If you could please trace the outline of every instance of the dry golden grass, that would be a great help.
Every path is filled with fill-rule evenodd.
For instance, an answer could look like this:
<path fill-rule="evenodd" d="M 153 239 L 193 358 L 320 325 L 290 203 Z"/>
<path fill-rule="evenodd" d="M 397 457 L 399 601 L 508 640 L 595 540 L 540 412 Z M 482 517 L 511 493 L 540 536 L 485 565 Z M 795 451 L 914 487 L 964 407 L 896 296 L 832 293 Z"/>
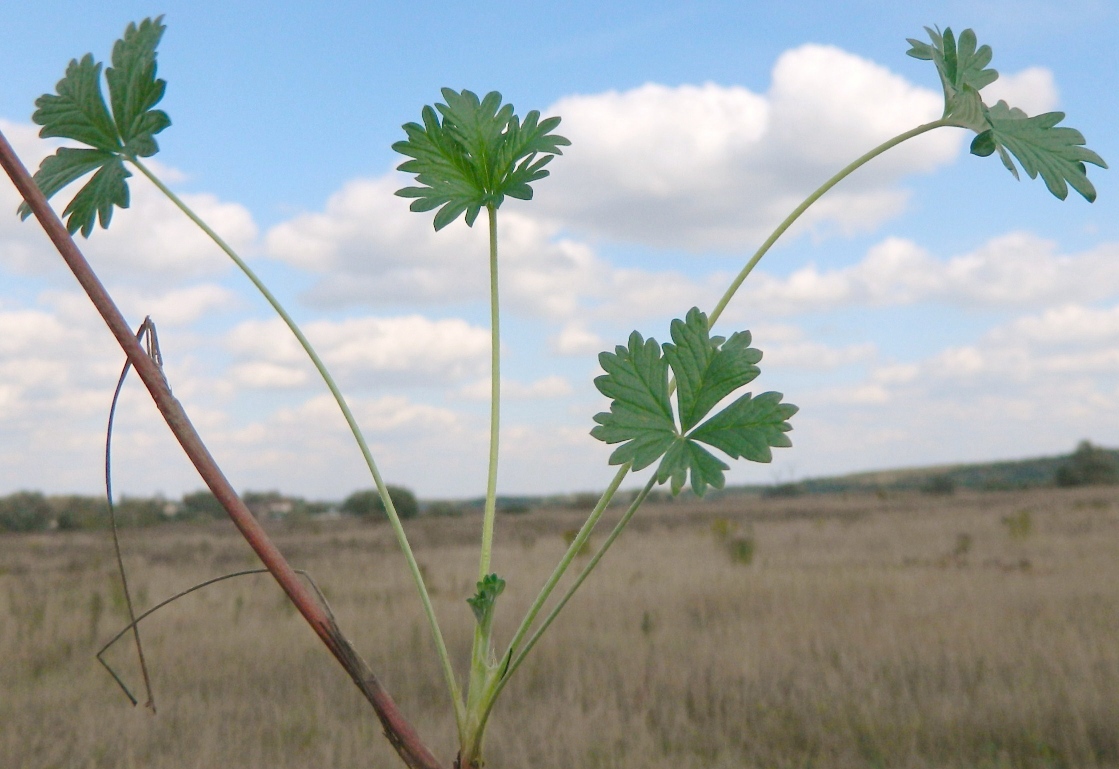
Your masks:
<path fill-rule="evenodd" d="M 913 495 L 748 500 L 699 506 L 667 505 L 645 509 L 525 665 L 498 705 L 487 747 L 491 768 L 566 767 L 905 767 L 1119 767 L 1119 499 L 1111 489 L 927 496 Z M 265 576 L 229 581 L 184 598 L 142 625 L 159 708 L 157 716 L 130 706 L 92 654 L 124 621 L 107 535 L 80 533 L 0 537 L 0 767 L 239 767 L 398 767 L 365 701 Z M 313 573 L 344 627 L 445 762 L 453 757 L 453 725 L 443 684 L 411 586 L 386 526 L 324 523 L 274 530 L 293 564 Z M 227 526 L 130 530 L 125 534 L 130 576 L 144 606 L 210 576 L 254 565 L 250 553 Z M 466 660 L 472 617 L 464 600 L 473 590 L 478 519 L 415 520 L 410 527 L 455 659 Z M 564 547 L 564 533 L 579 522 L 569 511 L 500 518 L 495 566 L 511 583 L 499 605 L 499 639 L 507 635 Z M 135 690 L 141 687 L 133 649 L 121 642 L 111 657 Z"/>

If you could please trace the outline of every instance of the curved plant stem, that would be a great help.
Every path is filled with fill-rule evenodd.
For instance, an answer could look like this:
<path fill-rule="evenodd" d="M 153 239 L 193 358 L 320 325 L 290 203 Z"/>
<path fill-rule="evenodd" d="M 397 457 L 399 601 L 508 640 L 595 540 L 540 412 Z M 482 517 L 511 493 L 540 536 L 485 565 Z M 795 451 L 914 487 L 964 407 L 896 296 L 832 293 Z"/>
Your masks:
<path fill-rule="evenodd" d="M 715 307 L 709 315 L 709 327 L 713 326 L 746 278 L 760 260 L 795 221 L 821 197 L 839 182 L 872 159 L 907 140 L 937 128 L 956 125 L 948 119 L 943 118 L 922 125 L 898 135 L 869 151 L 840 170 L 812 193 L 783 220 L 758 249 L 732 282 Z"/>
<path fill-rule="evenodd" d="M 310 359 L 333 396 L 364 458 L 378 491 L 420 597 L 442 667 L 445 680 L 454 704 L 457 722 L 462 720 L 462 700 L 446 646 L 423 578 L 394 505 L 362 433 L 344 397 L 322 360 L 294 320 L 263 282 L 240 256 L 188 206 L 138 159 L 130 156 L 131 162 L 223 251 L 229 256 L 264 297 L 289 328 Z"/>
<path fill-rule="evenodd" d="M 491 317 L 491 398 L 490 443 L 486 497 L 485 501 L 479 575 L 478 580 L 485 579 L 490 569 L 495 514 L 499 447 L 500 409 L 500 321 L 498 277 L 497 224 L 497 211 L 491 204 L 487 209 L 489 232 L 490 303 Z"/>

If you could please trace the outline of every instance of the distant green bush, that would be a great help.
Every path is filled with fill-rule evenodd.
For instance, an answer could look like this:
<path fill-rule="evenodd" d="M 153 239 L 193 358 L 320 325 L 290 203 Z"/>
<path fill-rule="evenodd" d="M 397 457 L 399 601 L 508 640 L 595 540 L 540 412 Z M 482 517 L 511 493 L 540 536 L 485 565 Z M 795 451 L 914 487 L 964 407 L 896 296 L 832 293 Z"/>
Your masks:
<path fill-rule="evenodd" d="M 201 490 L 183 496 L 180 507 L 179 517 L 187 519 L 196 519 L 203 518 L 222 519 L 226 518 L 227 514 L 224 508 L 211 491 L 207 490 Z M 117 504 L 118 512 L 124 512 L 128 502 L 142 503 L 150 500 L 123 500 Z"/>
<path fill-rule="evenodd" d="M 956 490 L 956 482 L 952 476 L 946 473 L 929 476 L 922 484 L 920 488 L 923 493 L 936 496 L 946 496 L 954 494 Z"/>
<path fill-rule="evenodd" d="M 1062 487 L 1071 487 L 1087 485 L 1112 484 L 1119 483 L 1119 462 L 1114 453 L 1096 446 L 1086 440 L 1081 442 L 1068 461 L 1057 469 L 1055 477 L 1055 484 Z"/>
<path fill-rule="evenodd" d="M 52 511 L 50 505 L 41 493 L 24 491 L 0 498 L 0 530 L 20 532 L 38 531 L 47 529 L 52 521 Z"/>
<path fill-rule="evenodd" d="M 347 497 L 343 502 L 340 509 L 344 513 L 360 517 L 374 517 L 379 518 L 385 515 L 385 507 L 376 489 L 369 489 L 356 492 Z M 387 485 L 387 490 L 399 517 L 403 519 L 416 517 L 419 512 L 419 504 L 413 492 L 404 486 Z"/>

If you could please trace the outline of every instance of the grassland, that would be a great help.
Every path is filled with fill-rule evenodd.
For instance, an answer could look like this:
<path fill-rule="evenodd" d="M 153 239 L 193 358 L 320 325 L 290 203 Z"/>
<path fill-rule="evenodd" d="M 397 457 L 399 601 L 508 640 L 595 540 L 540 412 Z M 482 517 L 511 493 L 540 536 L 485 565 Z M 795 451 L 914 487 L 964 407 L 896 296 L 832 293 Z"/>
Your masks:
<path fill-rule="evenodd" d="M 493 769 L 756 767 L 968 767 L 1119 767 L 1119 494 L 1097 488 L 927 496 L 915 493 L 728 500 L 703 506 L 665 504 L 645 509 L 520 673 L 498 707 L 487 746 Z M 76 532 L 0 536 L 0 767 L 301 768 L 398 767 L 367 705 L 267 577 L 245 577 L 196 592 L 152 617 L 143 627 L 159 714 L 132 707 L 92 655 L 124 621 L 107 534 Z M 453 758 L 453 725 L 438 668 L 406 573 L 385 526 L 347 521 L 274 527 L 293 564 L 314 574 L 348 633 L 444 760 Z M 200 524 L 129 530 L 125 544 L 134 592 L 145 606 L 205 578 L 255 565 L 229 526 Z M 467 659 L 472 617 L 464 600 L 473 590 L 478 519 L 418 519 L 408 524 L 455 659 Z M 501 518 L 494 564 L 510 582 L 499 606 L 499 638 L 507 635 L 564 546 L 564 533 L 578 525 L 577 513 L 556 510 Z M 142 687 L 133 651 L 121 642 L 109 657 L 134 689 Z"/>

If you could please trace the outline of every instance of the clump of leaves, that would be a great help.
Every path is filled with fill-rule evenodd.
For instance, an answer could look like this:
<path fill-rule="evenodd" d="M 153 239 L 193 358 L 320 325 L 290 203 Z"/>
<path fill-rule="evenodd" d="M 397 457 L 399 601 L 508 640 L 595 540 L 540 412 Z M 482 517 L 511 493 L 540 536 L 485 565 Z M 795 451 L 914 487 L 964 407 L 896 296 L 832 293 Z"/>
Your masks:
<path fill-rule="evenodd" d="M 407 187 L 395 192 L 398 196 L 415 199 L 410 206 L 411 211 L 424 212 L 439 209 L 434 219 L 434 228 L 438 231 L 465 213 L 465 222 L 472 227 L 482 207 L 498 209 L 506 196 L 529 201 L 534 194 L 530 184 L 549 175 L 544 168 L 571 141 L 552 132 L 560 123 L 559 116 L 541 120 L 539 111 L 530 111 L 522 121 L 515 115 L 511 104 L 502 105 L 501 93 L 492 90 L 481 101 L 472 91 L 443 88 L 442 94 L 446 102 L 424 107 L 421 114 L 424 125 L 412 122 L 403 125 L 408 138 L 393 145 L 395 151 L 412 158 L 398 166 L 398 170 L 415 175 L 420 186 Z"/>
<path fill-rule="evenodd" d="M 735 333 L 728 339 L 710 335 L 707 315 L 694 307 L 683 321 L 674 319 L 669 330 L 673 341 L 662 345 L 634 330 L 627 345 L 599 355 L 600 364 L 607 373 L 594 379 L 599 392 L 612 399 L 610 411 L 597 414 L 591 435 L 609 444 L 621 443 L 608 460 L 613 465 L 632 463 L 632 471 L 640 470 L 661 459 L 656 472 L 657 483 L 670 482 L 674 495 L 682 489 L 690 472 L 692 492 L 702 497 L 709 485 L 722 489 L 729 466 L 699 444 L 715 447 L 734 459 L 743 458 L 758 462 L 771 462 L 773 447 L 790 447 L 788 419 L 798 411 L 796 406 L 781 402 L 782 393 L 744 394 L 702 424 L 698 424 L 722 400 L 758 376 L 762 352 L 749 346 L 752 338 L 747 330 Z M 669 368 L 676 377 L 678 421 L 675 417 L 670 400 Z"/>
<path fill-rule="evenodd" d="M 477 591 L 474 596 L 467 600 L 479 625 L 484 625 L 490 621 L 497 597 L 503 592 L 506 584 L 504 579 L 495 574 L 491 573 L 477 583 Z"/>
<path fill-rule="evenodd" d="M 98 218 L 103 229 L 109 226 L 114 206 L 128 208 L 130 200 L 126 179 L 132 176 L 123 163 L 127 159 L 152 156 L 159 151 L 154 136 L 172 124 L 167 114 L 153 108 L 164 96 L 166 81 L 156 78 L 156 49 L 165 29 L 160 17 L 127 26 L 123 36 L 112 48 L 112 66 L 105 70 L 112 110 L 106 105 L 101 88 L 101 63 L 95 61 L 92 54 L 71 61 L 62 80 L 56 86 L 56 94 L 46 94 L 37 99 L 32 121 L 42 126 L 39 136 L 72 139 L 88 146 L 81 148 L 62 147 L 42 161 L 33 179 L 48 199 L 71 183 L 92 172 L 93 176 L 68 204 L 63 213 L 70 234 L 80 231 L 84 237 L 89 237 Z M 19 209 L 20 217 L 27 218 L 32 212 L 25 202 Z"/>
<path fill-rule="evenodd" d="M 1107 169 L 1105 161 L 1096 153 L 1085 146 L 1085 138 L 1078 130 L 1057 125 L 1066 117 L 1063 112 L 1049 112 L 1032 117 L 1001 100 L 989 108 L 983 101 L 978 91 L 998 79 L 997 70 L 985 68 L 992 58 L 991 48 L 987 45 L 977 46 L 976 34 L 970 29 L 964 30 L 957 41 L 949 27 L 943 32 L 926 27 L 932 44 L 909 38 L 909 56 L 934 62 L 940 75 L 945 97 L 944 117 L 952 124 L 971 129 L 977 134 L 970 147 L 972 154 L 985 157 L 997 152 L 1003 164 L 1015 177 L 1019 178 L 1011 153 L 1032 180 L 1040 174 L 1050 193 L 1062 200 L 1066 198 L 1069 185 L 1090 202 L 1095 200 L 1096 190 L 1088 179 L 1085 162 Z"/>

